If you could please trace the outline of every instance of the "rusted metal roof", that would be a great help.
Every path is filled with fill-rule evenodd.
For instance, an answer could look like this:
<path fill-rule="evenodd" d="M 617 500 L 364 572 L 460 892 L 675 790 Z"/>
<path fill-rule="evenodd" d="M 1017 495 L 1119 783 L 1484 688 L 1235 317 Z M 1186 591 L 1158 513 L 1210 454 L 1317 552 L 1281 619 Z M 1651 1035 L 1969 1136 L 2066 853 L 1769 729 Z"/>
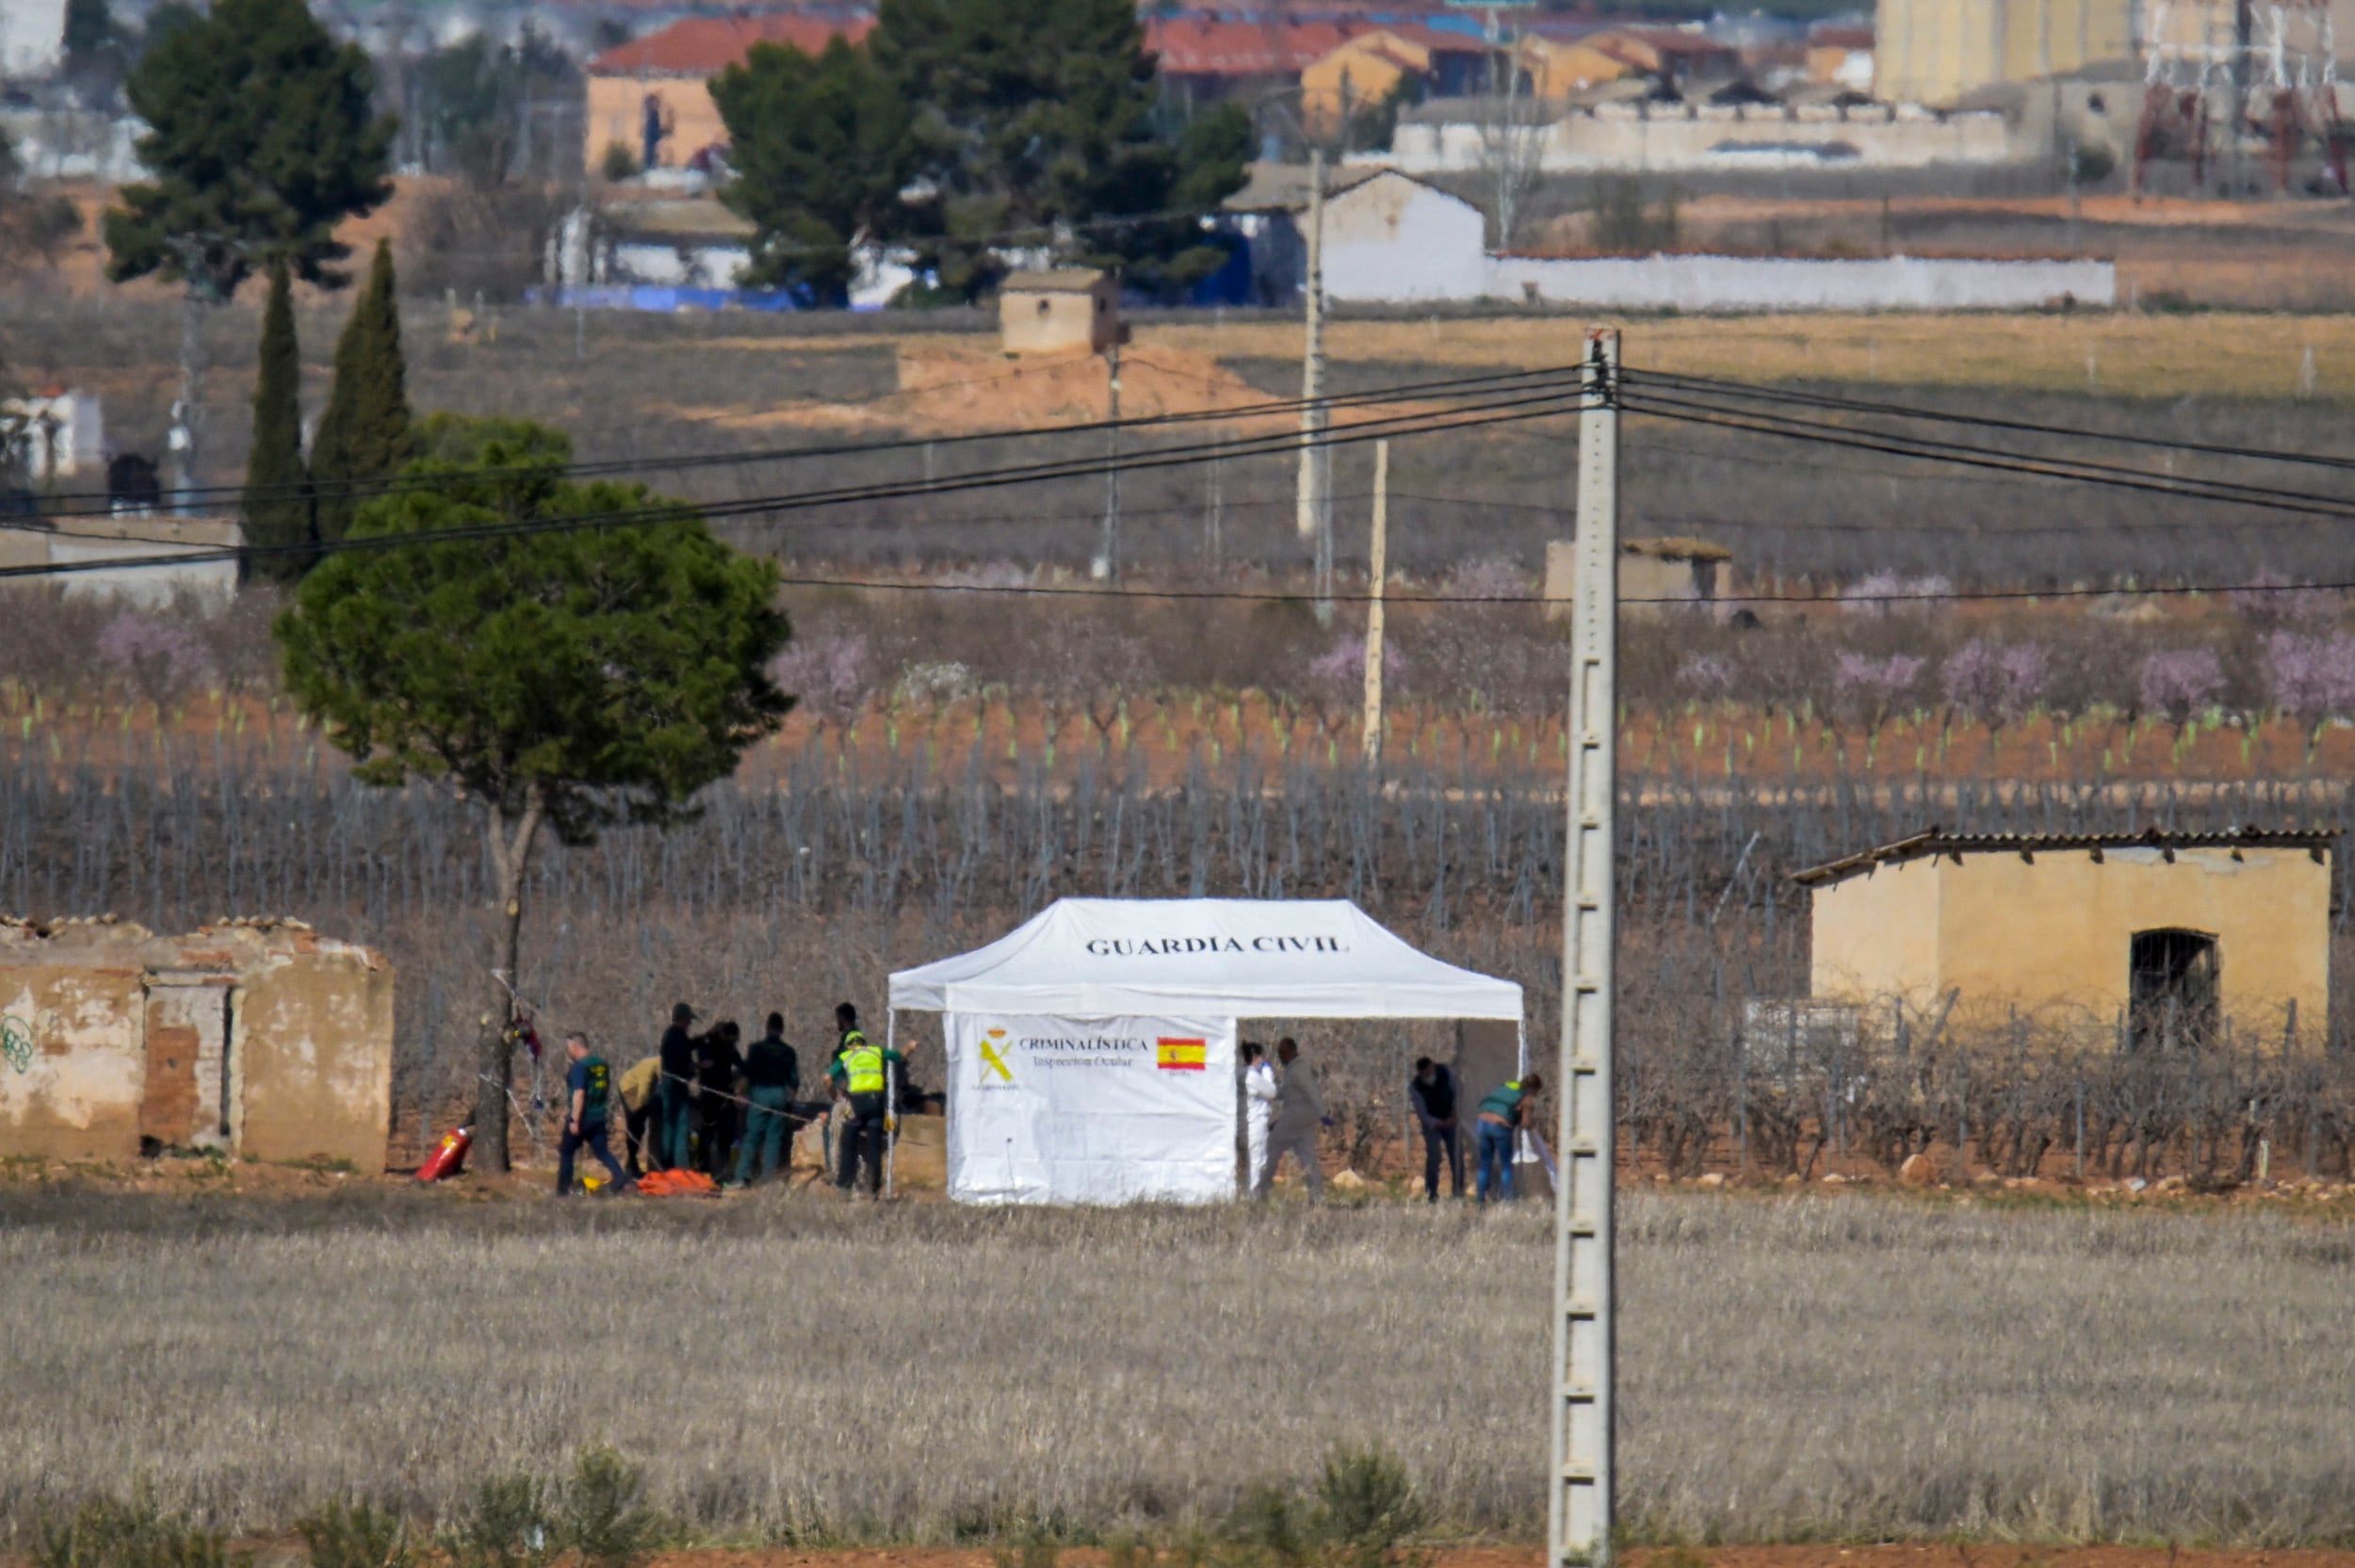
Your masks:
<path fill-rule="evenodd" d="M 2136 833 L 2052 834 L 1949 834 L 1935 826 L 1914 835 L 1792 873 L 1791 881 L 1807 886 L 1827 885 L 1892 864 L 1947 855 L 1958 861 L 1966 854 L 2006 853 L 2031 859 L 2038 852 L 2086 851 L 2098 860 L 2104 849 L 2156 849 L 2170 857 L 2177 849 L 2267 848 L 2303 849 L 2318 862 L 2341 836 L 2339 830 L 2270 830 L 2249 825 L 2217 832 L 2173 832 L 2152 828 Z"/>

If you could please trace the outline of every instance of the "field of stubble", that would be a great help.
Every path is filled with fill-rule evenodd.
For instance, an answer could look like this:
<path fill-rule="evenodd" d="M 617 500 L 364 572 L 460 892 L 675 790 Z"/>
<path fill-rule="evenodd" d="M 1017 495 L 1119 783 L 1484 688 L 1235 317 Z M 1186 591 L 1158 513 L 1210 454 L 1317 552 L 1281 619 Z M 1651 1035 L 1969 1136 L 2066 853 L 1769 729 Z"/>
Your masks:
<path fill-rule="evenodd" d="M 0 1334 L 7 1366 L 0 1520 L 19 1526 L 89 1491 L 135 1489 L 236 1529 L 278 1528 L 328 1495 L 358 1492 L 445 1517 L 490 1473 L 559 1470 L 580 1445 L 607 1440 L 644 1466 L 656 1499 L 699 1532 L 775 1540 L 950 1541 L 1040 1518 L 1075 1536 L 1214 1523 L 1253 1481 L 1305 1479 L 1333 1443 L 1386 1443 L 1410 1465 L 1446 1534 L 1524 1540 L 1539 1532 L 1550 1243 L 1544 1217 L 1387 1208 L 1048 1213 L 836 1206 L 798 1193 L 718 1206 L 473 1204 L 371 1191 L 346 1200 L 160 1199 L 49 1189 L 0 1193 Z M 1652 1539 L 2136 1539 L 2271 1545 L 2355 1540 L 2355 1295 L 2346 1287 L 2355 1232 L 2237 1211 L 2196 1216 L 1939 1207 L 1900 1201 L 1633 1196 L 1622 1203 L 1622 1502 L 1638 1536 Z"/>

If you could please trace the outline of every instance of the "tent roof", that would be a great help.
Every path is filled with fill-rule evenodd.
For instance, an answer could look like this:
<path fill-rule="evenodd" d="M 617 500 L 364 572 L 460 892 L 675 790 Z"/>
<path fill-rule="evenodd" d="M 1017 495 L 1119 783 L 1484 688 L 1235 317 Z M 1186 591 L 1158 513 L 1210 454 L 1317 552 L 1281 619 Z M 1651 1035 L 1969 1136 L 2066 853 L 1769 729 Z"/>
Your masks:
<path fill-rule="evenodd" d="M 911 1010 L 1091 1016 L 1167 1013 L 1246 1017 L 1521 1019 L 1521 987 L 1448 964 L 1407 945 L 1347 900 L 1144 899 L 1064 898 L 994 944 L 889 977 L 889 1006 Z"/>

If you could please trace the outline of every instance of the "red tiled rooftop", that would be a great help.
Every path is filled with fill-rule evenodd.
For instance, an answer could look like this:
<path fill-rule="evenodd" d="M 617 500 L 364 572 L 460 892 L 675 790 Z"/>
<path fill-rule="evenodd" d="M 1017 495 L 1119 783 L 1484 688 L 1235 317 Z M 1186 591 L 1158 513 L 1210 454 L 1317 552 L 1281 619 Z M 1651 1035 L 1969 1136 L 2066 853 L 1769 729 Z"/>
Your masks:
<path fill-rule="evenodd" d="M 755 42 L 788 43 L 814 55 L 837 35 L 861 42 L 873 26 L 871 16 L 823 16 L 802 12 L 782 12 L 738 17 L 688 17 L 645 37 L 604 52 L 592 60 L 588 69 L 595 74 L 708 77 L 743 59 Z"/>
<path fill-rule="evenodd" d="M 1146 25 L 1146 48 L 1159 57 L 1160 70 L 1165 74 L 1234 76 L 1291 75 L 1357 33 L 1373 30 L 1362 24 L 1229 21 L 1192 16 L 1151 19 Z"/>

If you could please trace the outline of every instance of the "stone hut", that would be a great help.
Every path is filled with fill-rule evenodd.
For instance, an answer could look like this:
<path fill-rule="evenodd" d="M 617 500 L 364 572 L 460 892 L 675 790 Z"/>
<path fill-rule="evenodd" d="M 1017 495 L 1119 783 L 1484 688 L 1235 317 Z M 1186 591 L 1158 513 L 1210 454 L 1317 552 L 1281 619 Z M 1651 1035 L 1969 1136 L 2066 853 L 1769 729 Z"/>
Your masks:
<path fill-rule="evenodd" d="M 1092 267 L 1010 272 L 1000 286 L 999 300 L 1002 349 L 1009 355 L 1102 353 L 1123 341 L 1116 283 L 1110 273 Z"/>
<path fill-rule="evenodd" d="M 175 938 L 108 918 L 40 924 L 0 917 L 0 1154 L 118 1160 L 167 1149 L 216 1149 L 266 1160 L 344 1160 L 367 1172 L 383 1169 L 390 1125 L 395 975 L 370 948 L 327 939 L 293 920 L 227 920 Z"/>

